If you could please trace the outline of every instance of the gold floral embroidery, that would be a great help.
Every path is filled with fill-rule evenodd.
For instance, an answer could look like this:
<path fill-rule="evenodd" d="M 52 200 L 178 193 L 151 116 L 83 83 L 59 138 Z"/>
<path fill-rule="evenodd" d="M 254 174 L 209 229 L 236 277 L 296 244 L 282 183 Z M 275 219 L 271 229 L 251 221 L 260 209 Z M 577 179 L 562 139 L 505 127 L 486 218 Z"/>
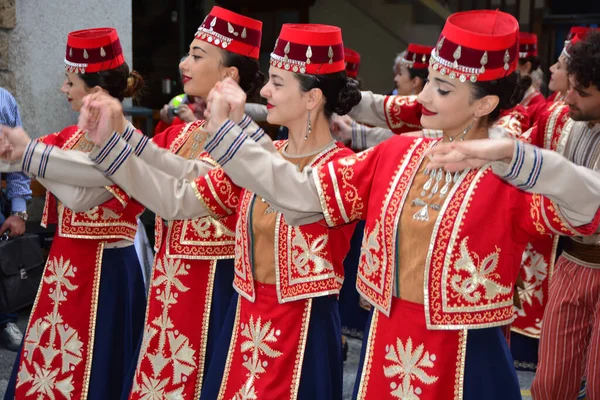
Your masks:
<path fill-rule="evenodd" d="M 320 235 L 309 243 L 306 238 L 298 227 L 294 227 L 293 231 L 292 250 L 291 259 L 292 257 L 292 264 L 301 275 L 305 276 L 311 273 L 320 274 L 324 272 L 333 270 L 333 265 L 326 259 L 328 242 L 329 238 L 327 234 Z M 311 264 L 314 269 L 311 271 Z"/>
<path fill-rule="evenodd" d="M 519 290 L 519 296 L 522 302 L 531 305 L 533 304 L 533 298 L 537 298 L 540 303 L 543 303 L 544 297 L 542 286 L 548 275 L 548 264 L 542 254 L 538 253 L 533 247 L 529 242 L 523 255 L 523 259 L 522 266 L 525 273 L 524 285 L 524 289 Z M 516 314 L 524 316 L 524 309 L 518 309 Z"/>
<path fill-rule="evenodd" d="M 142 399 L 149 400 L 168 398 L 176 398 L 175 393 L 183 393 L 184 384 L 196 368 L 196 351 L 192 346 L 188 337 L 178 331 L 169 316 L 169 309 L 178 302 L 179 295 L 188 291 L 188 287 L 183 284 L 180 278 L 189 275 L 188 270 L 192 267 L 181 260 L 164 257 L 156 262 L 151 292 L 163 306 L 163 313 L 148 324 L 144 336 L 140 359 L 147 358 L 152 367 L 152 375 L 141 372 L 141 384 L 136 378 L 132 392 L 139 392 Z M 167 378 L 161 379 L 161 372 L 169 365 L 173 367 L 173 374 Z M 155 337 L 159 342 L 156 350 L 152 352 L 147 351 L 149 344 Z M 170 384 L 177 386 L 170 393 L 164 393 L 164 389 Z"/>
<path fill-rule="evenodd" d="M 434 367 L 436 356 L 426 351 L 423 343 L 413 349 L 413 345 L 412 338 L 409 337 L 404 345 L 398 337 L 395 345 L 387 345 L 385 360 L 391 362 L 391 364 L 383 366 L 385 377 L 393 379 L 397 377 L 401 379 L 401 383 L 393 382 L 389 385 L 392 388 L 391 395 L 396 398 L 404 400 L 419 400 L 422 393 L 422 389 L 416 385 L 420 383 L 430 385 L 436 382 L 440 378 L 428 374 L 425 369 Z"/>
<path fill-rule="evenodd" d="M 380 220 L 377 220 L 374 228 L 369 234 L 363 237 L 363 243 L 361 249 L 360 259 L 359 263 L 364 265 L 363 272 L 365 276 L 370 276 L 381 268 L 381 245 L 378 239 L 380 235 L 380 229 L 381 227 Z"/>
<path fill-rule="evenodd" d="M 122 216 L 105 207 L 101 207 L 97 206 L 83 213 L 85 215 L 92 221 L 97 221 L 100 219 L 107 221 L 113 219 L 118 219 Z M 72 218 L 75 219 L 75 213 Z"/>
<path fill-rule="evenodd" d="M 468 236 L 461 241 L 460 248 L 460 258 L 456 263 L 454 268 L 458 271 L 466 271 L 471 276 L 465 279 L 460 275 L 454 275 L 451 280 L 452 288 L 462 296 L 467 301 L 473 303 L 478 303 L 481 298 L 481 293 L 477 291 L 482 285 L 485 290 L 484 297 L 488 300 L 492 300 L 497 296 L 501 294 L 507 294 L 511 292 L 511 288 L 502 286 L 491 278 L 498 278 L 498 274 L 494 272 L 498 265 L 500 249 L 497 246 L 495 251 L 480 261 L 478 255 L 470 252 L 467 246 Z"/>
<path fill-rule="evenodd" d="M 74 291 L 79 287 L 71 283 L 77 271 L 77 267 L 71 264 L 70 260 L 65 260 L 61 255 L 60 259 L 54 258 L 47 263 L 47 273 L 42 282 L 53 287 L 48 292 L 54 308 L 49 314 L 33 322 L 27 332 L 23 346 L 23 355 L 24 359 L 18 374 L 17 387 L 29 382 L 32 386 L 26 394 L 31 395 L 41 393 L 51 398 L 55 398 L 55 391 L 59 392 L 65 397 L 69 399 L 74 388 L 73 382 L 73 375 L 68 373 L 83 361 L 84 344 L 80 339 L 79 333 L 74 329 L 64 322 L 64 317 L 59 313 L 60 304 L 66 301 L 69 293 Z M 33 361 L 33 356 L 36 351 L 40 351 L 44 360 L 43 366 Z M 62 362 L 60 368 L 52 369 L 51 365 L 57 356 L 60 356 Z M 47 342 L 42 340 L 42 336 L 49 330 L 49 338 Z M 60 381 L 55 380 L 59 374 L 66 374 L 66 378 Z M 26 366 L 33 367 L 33 374 Z"/>
<path fill-rule="evenodd" d="M 281 331 L 272 327 L 272 322 L 268 321 L 262 325 L 260 316 L 255 322 L 252 315 L 247 324 L 240 324 L 241 332 L 241 336 L 247 339 L 240 344 L 241 353 L 251 353 L 243 355 L 243 365 L 248 371 L 248 378 L 232 399 L 236 400 L 257 399 L 257 395 L 254 384 L 266 370 L 269 362 L 263 356 L 273 359 L 278 358 L 282 353 L 270 347 L 277 342 L 280 335 Z"/>

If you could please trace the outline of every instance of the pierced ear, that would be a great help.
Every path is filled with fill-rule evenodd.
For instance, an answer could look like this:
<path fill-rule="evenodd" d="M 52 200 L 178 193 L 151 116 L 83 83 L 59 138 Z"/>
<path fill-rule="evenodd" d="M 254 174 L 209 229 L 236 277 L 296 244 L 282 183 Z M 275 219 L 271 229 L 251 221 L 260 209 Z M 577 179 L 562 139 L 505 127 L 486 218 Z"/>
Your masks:
<path fill-rule="evenodd" d="M 499 105 L 499 96 L 494 96 L 488 95 L 478 100 L 478 104 L 475 111 L 475 117 L 480 118 L 488 115 Z"/>
<path fill-rule="evenodd" d="M 239 71 L 237 67 L 233 66 L 231 67 L 227 67 L 227 70 L 225 74 L 224 78 L 230 78 L 236 81 L 237 82 L 239 82 Z"/>
<path fill-rule="evenodd" d="M 93 93 L 98 93 L 103 92 L 108 94 L 108 91 L 99 86 L 96 86 L 92 88 L 90 92 Z"/>
<path fill-rule="evenodd" d="M 321 89 L 317 88 L 314 88 L 307 92 L 307 106 L 309 110 L 314 110 L 324 99 L 323 93 Z"/>

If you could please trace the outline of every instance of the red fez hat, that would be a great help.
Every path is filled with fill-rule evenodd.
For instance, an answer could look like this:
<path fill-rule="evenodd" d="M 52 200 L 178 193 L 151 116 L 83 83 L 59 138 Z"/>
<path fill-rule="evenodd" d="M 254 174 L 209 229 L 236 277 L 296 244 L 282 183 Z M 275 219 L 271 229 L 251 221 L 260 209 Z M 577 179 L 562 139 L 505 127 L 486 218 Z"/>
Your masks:
<path fill-rule="evenodd" d="M 448 17 L 435 49 L 433 50 L 430 62 L 434 70 L 438 70 L 443 75 L 447 75 L 452 79 L 458 78 L 462 82 L 469 80 L 473 82 L 495 80 L 509 75 L 516 70 L 518 59 L 518 34 L 519 28 L 517 20 L 509 14 L 500 11 L 482 10 L 455 13 Z"/>
<path fill-rule="evenodd" d="M 428 68 L 428 67 L 432 51 L 435 47 L 416 44 L 411 43 L 403 54 L 401 58 L 400 63 L 407 66 L 409 68 L 420 69 L 424 69 Z"/>
<path fill-rule="evenodd" d="M 577 27 L 572 27 L 569 33 L 568 38 L 565 42 L 561 55 L 565 56 L 569 61 L 571 58 L 571 54 L 570 54 L 572 46 L 584 39 L 589 32 L 597 30 L 597 28 L 593 28 L 580 26 L 575 26 Z"/>
<path fill-rule="evenodd" d="M 345 70 L 344 48 L 342 38 L 341 29 L 335 26 L 316 24 L 284 24 L 275 45 L 274 50 L 271 54 L 271 65 L 276 67 L 295 72 L 310 74 L 326 74 L 338 72 Z"/>
<path fill-rule="evenodd" d="M 125 63 L 120 42 L 117 32 L 114 28 L 94 28 L 72 32 L 68 35 L 65 59 L 65 69 L 71 72 L 82 73 L 93 73 L 106 70 L 114 69 Z"/>
<path fill-rule="evenodd" d="M 585 36 L 592 28 L 584 26 L 573 26 L 572 28 L 571 26 L 569 33 L 567 37 L 567 40 L 571 40 L 573 37 L 578 36 Z"/>
<path fill-rule="evenodd" d="M 344 48 L 345 61 L 346 65 L 346 71 L 348 77 L 357 78 L 360 65 L 361 58 L 359 53 L 349 48 Z"/>
<path fill-rule="evenodd" d="M 259 59 L 262 31 L 262 22 L 230 11 L 220 7 L 214 6 L 211 11 L 205 18 L 195 35 L 196 38 L 203 41 L 231 52 L 252 58 Z"/>
<path fill-rule="evenodd" d="M 538 51 L 537 47 L 538 39 L 537 35 L 533 33 L 524 32 L 520 32 L 519 37 L 519 58 L 523 59 L 528 57 L 532 57 L 538 56 Z"/>

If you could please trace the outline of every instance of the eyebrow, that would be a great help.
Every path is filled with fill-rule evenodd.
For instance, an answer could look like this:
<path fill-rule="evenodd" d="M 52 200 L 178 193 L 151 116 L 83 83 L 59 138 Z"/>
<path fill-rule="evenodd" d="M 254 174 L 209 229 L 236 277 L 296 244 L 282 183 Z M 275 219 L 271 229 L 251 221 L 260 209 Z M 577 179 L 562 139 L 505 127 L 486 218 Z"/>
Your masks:
<path fill-rule="evenodd" d="M 435 79 L 434 77 L 434 80 L 440 83 L 448 84 L 449 85 L 453 87 L 457 87 L 456 86 L 448 81 L 441 79 L 436 77 Z"/>
<path fill-rule="evenodd" d="M 195 46 L 191 49 L 194 50 L 199 50 L 206 54 L 208 53 L 202 48 L 198 46 Z"/>
<path fill-rule="evenodd" d="M 283 80 L 283 78 L 276 74 L 270 74 L 270 77 L 273 79 L 278 79 Z"/>

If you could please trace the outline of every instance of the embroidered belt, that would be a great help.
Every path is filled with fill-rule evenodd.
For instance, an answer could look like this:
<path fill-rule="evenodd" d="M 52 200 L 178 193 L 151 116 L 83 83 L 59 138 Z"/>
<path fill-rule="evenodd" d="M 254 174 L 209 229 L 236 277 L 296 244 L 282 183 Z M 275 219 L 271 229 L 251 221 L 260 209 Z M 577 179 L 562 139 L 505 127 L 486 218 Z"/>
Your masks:
<path fill-rule="evenodd" d="M 586 266 L 594 268 L 600 268 L 600 245 L 594 244 L 585 244 L 569 239 L 565 240 L 565 241 L 563 250 L 567 257 L 575 262 L 581 261 Z"/>

